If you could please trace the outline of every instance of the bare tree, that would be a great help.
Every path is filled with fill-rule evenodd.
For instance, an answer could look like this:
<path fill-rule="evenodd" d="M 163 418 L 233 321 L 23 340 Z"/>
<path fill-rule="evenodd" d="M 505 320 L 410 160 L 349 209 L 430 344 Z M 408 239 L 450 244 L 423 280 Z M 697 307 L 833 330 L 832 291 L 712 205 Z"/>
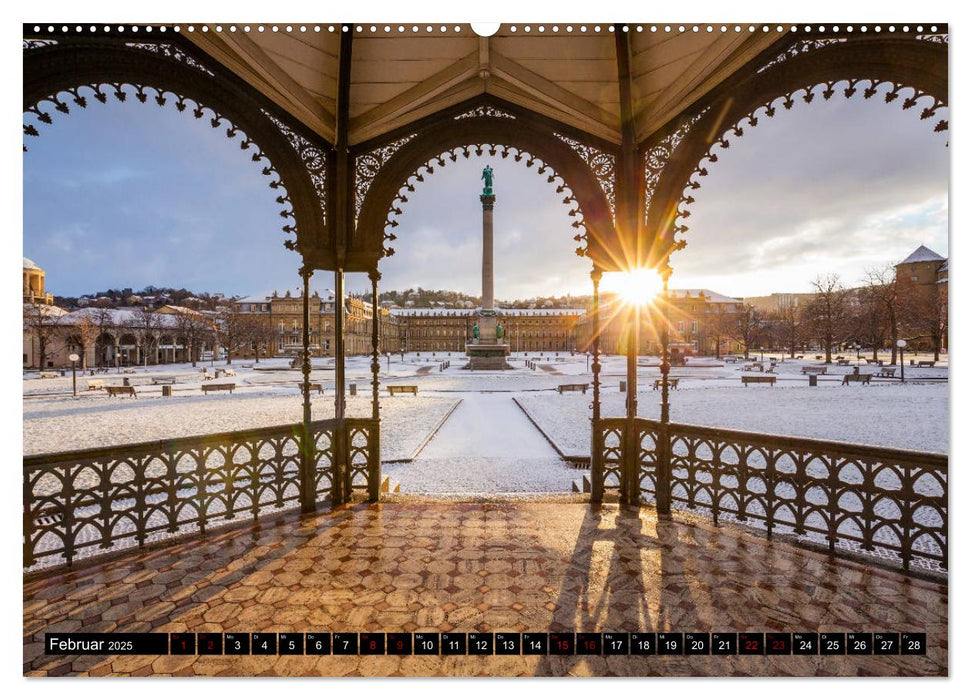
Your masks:
<path fill-rule="evenodd" d="M 771 318 L 778 330 L 780 344 L 789 350 L 790 358 L 794 358 L 802 327 L 801 317 L 796 299 L 788 295 L 784 295 L 777 298 L 776 307 Z"/>
<path fill-rule="evenodd" d="M 705 325 L 708 337 L 714 339 L 716 359 L 721 359 L 721 353 L 723 342 L 732 336 L 732 328 L 736 320 L 736 313 L 726 311 L 725 304 L 710 304 L 711 312 L 705 317 Z"/>
<path fill-rule="evenodd" d="M 162 316 L 146 306 L 135 310 L 132 319 L 132 326 L 138 333 L 142 340 L 143 350 L 143 364 L 147 367 L 149 354 L 154 352 L 156 365 L 158 361 L 158 350 L 160 342 L 160 333 L 162 329 Z"/>
<path fill-rule="evenodd" d="M 939 360 L 947 324 L 946 307 L 947 301 L 939 285 L 918 285 L 908 280 L 902 280 L 899 284 L 901 325 L 905 326 L 912 334 L 912 339 L 927 339 L 934 352 L 935 360 Z"/>
<path fill-rule="evenodd" d="M 277 334 L 271 323 L 269 318 L 252 314 L 247 323 L 248 338 L 251 343 L 254 350 L 255 358 L 255 363 L 259 362 L 261 351 L 268 355 L 270 346 Z"/>
<path fill-rule="evenodd" d="M 804 311 L 803 318 L 809 331 L 818 341 L 825 351 L 825 363 L 832 363 L 832 348 L 843 341 L 848 329 L 848 320 L 850 305 L 850 294 L 843 285 L 838 274 L 820 275 L 813 281 L 814 295 L 803 307 Z"/>
<path fill-rule="evenodd" d="M 870 348 L 872 360 L 877 361 L 878 349 L 884 345 L 888 332 L 887 310 L 879 295 L 878 291 L 871 285 L 866 285 L 857 290 L 851 308 L 851 315 L 852 335 L 859 346 L 863 348 Z"/>
<path fill-rule="evenodd" d="M 115 319 L 115 311 L 108 300 L 98 302 L 95 306 L 88 308 L 85 314 L 93 323 L 97 330 L 95 346 L 97 357 L 96 357 L 98 368 L 103 367 L 105 359 L 103 349 L 101 353 L 97 353 L 98 345 L 98 341 L 102 341 L 108 330 L 114 325 Z"/>
<path fill-rule="evenodd" d="M 72 324 L 74 329 L 75 335 L 80 343 L 81 366 L 82 372 L 87 371 L 87 349 L 96 343 L 100 330 L 98 326 L 89 313 L 83 313 L 78 315 Z"/>
<path fill-rule="evenodd" d="M 750 349 L 757 344 L 765 329 L 765 318 L 761 311 L 750 304 L 745 304 L 742 308 L 734 317 L 734 321 L 731 325 L 731 336 L 738 342 L 743 345 L 745 359 L 749 357 Z"/>
<path fill-rule="evenodd" d="M 242 349 L 250 340 L 251 331 L 249 315 L 241 313 L 235 304 L 228 304 L 219 310 L 216 320 L 216 334 L 219 343 L 226 351 L 226 365 L 231 364 L 233 355 L 236 351 Z"/>
<path fill-rule="evenodd" d="M 58 321 L 59 315 L 57 307 L 50 306 L 45 304 L 25 303 L 23 307 L 23 325 L 24 331 L 36 339 L 38 348 L 38 366 L 42 371 L 47 365 L 48 352 L 55 339 L 59 326 Z"/>
<path fill-rule="evenodd" d="M 891 350 L 891 364 L 897 364 L 897 341 L 900 336 L 901 305 L 904 300 L 901 291 L 902 285 L 898 278 L 895 266 L 890 263 L 880 268 L 871 269 L 866 271 L 865 287 L 868 302 L 873 302 L 883 308 L 882 313 Z M 873 359 L 876 359 L 877 349 L 873 348 Z"/>
<path fill-rule="evenodd" d="M 177 308 L 173 315 L 176 321 L 176 326 L 181 337 L 185 340 L 188 359 L 193 367 L 197 366 L 198 356 L 197 348 L 212 330 L 212 326 L 201 313 L 190 309 Z"/>

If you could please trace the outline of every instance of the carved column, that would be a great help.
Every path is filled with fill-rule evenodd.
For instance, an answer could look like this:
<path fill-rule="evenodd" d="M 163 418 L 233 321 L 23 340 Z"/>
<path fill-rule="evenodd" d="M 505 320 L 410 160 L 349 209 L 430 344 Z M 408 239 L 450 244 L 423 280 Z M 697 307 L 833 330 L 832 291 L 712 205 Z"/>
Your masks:
<path fill-rule="evenodd" d="M 601 425 L 600 339 L 599 286 L 603 274 L 601 269 L 595 265 L 591 273 L 591 277 L 593 284 L 593 291 L 590 346 L 593 356 L 592 368 L 593 372 L 592 432 L 591 441 L 591 503 L 601 503 L 603 498 L 603 437 Z"/>
<path fill-rule="evenodd" d="M 380 497 L 381 473 L 380 446 L 379 399 L 379 371 L 380 367 L 379 352 L 379 341 L 380 311 L 378 299 L 378 282 L 381 277 L 380 272 L 376 269 L 369 273 L 372 290 L 372 322 L 371 335 L 372 357 L 371 364 L 372 382 L 372 419 L 373 423 L 369 432 L 369 452 L 368 457 L 369 465 L 368 482 L 369 500 L 376 503 Z"/>
<path fill-rule="evenodd" d="M 346 425 L 345 336 L 345 306 L 344 271 L 340 269 L 335 271 L 335 299 L 334 303 L 335 323 L 335 407 L 334 450 L 334 475 L 335 503 L 344 503 L 349 500 L 351 492 L 351 475 L 348 460 Z"/>
<path fill-rule="evenodd" d="M 303 414 L 301 448 L 301 465 L 302 469 L 301 488 L 301 509 L 305 514 L 315 510 L 316 496 L 316 467 L 314 457 L 315 448 L 311 425 L 310 381 L 311 364 L 310 343 L 310 314 L 309 289 L 312 270 L 305 264 L 300 270 L 302 281 L 302 311 L 303 315 L 302 348 L 302 381 Z"/>
<path fill-rule="evenodd" d="M 663 280 L 661 334 L 662 354 L 661 368 L 661 411 L 656 446 L 656 485 L 657 509 L 659 514 L 670 514 L 670 441 L 669 418 L 669 388 L 668 384 L 670 367 L 669 346 L 669 320 L 668 316 L 669 298 L 669 280 L 672 270 L 667 257 L 659 270 Z"/>
<path fill-rule="evenodd" d="M 627 372 L 626 376 L 627 380 L 625 438 L 623 453 L 624 457 L 621 473 L 621 503 L 632 504 L 637 503 L 637 498 L 632 485 L 639 470 L 639 438 L 637 426 L 637 363 L 639 344 L 640 305 L 632 305 L 629 311 L 628 321 Z"/>

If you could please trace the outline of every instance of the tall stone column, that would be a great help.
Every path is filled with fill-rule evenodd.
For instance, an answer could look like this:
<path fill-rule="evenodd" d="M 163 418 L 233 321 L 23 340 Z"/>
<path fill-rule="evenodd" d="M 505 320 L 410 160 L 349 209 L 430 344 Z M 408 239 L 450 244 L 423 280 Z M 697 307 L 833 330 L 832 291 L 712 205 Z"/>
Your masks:
<path fill-rule="evenodd" d="M 480 199 L 483 210 L 482 226 L 483 234 L 482 275 L 482 311 L 494 311 L 494 275 L 493 252 L 493 213 L 496 196 L 489 194 L 481 194 Z"/>

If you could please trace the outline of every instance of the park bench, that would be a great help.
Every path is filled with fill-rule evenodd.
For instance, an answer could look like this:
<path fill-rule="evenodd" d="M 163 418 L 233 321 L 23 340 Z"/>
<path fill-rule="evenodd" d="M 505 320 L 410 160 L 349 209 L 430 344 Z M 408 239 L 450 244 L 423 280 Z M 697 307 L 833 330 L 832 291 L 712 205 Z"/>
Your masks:
<path fill-rule="evenodd" d="M 836 363 L 840 366 L 848 366 L 849 364 L 849 360 L 844 358 L 838 358 Z"/>
<path fill-rule="evenodd" d="M 933 368 L 937 362 L 933 361 L 923 360 L 918 362 L 916 366 L 920 368 Z"/>
<path fill-rule="evenodd" d="M 669 378 L 667 381 L 668 387 L 673 389 L 677 389 L 679 380 L 679 378 Z M 653 389 L 656 390 L 660 388 L 663 384 L 664 380 L 662 379 L 655 379 L 653 385 Z"/>
<path fill-rule="evenodd" d="M 59 377 L 60 375 L 58 372 L 43 371 L 39 372 L 40 379 L 50 379 Z"/>
<path fill-rule="evenodd" d="M 735 357 L 726 357 L 722 360 L 726 363 L 735 363 L 737 362 L 737 358 Z"/>
<path fill-rule="evenodd" d="M 235 388 L 235 383 L 218 383 L 216 384 L 203 384 L 201 388 L 204 394 L 208 394 L 211 391 L 228 391 L 232 394 Z"/>
<path fill-rule="evenodd" d="M 826 366 L 802 366 L 802 374 L 807 375 L 811 374 L 818 375 L 826 374 L 827 370 Z"/>
<path fill-rule="evenodd" d="M 124 368 L 121 373 L 128 374 L 133 374 L 137 371 L 133 368 Z"/>
<path fill-rule="evenodd" d="M 155 377 L 152 381 L 152 385 L 173 385 L 177 382 L 174 377 Z"/>
<path fill-rule="evenodd" d="M 859 382 L 863 384 L 869 384 L 872 376 L 871 374 L 850 373 L 843 376 L 842 385 L 848 385 L 852 382 Z"/>
<path fill-rule="evenodd" d="M 220 368 L 215 370 L 215 375 L 217 379 L 221 376 L 229 376 L 234 377 L 237 375 L 233 369 L 224 368 Z"/>
<path fill-rule="evenodd" d="M 203 381 L 206 381 L 215 379 L 214 375 L 204 370 L 203 373 Z"/>
<path fill-rule="evenodd" d="M 318 382 L 309 382 L 309 391 L 317 391 L 323 395 L 324 391 L 322 384 Z M 303 382 L 299 382 L 298 385 L 302 391 L 303 386 Z"/>
<path fill-rule="evenodd" d="M 92 379 L 87 381 L 87 390 L 97 390 L 105 388 L 105 384 L 104 380 L 96 379 Z"/>
<path fill-rule="evenodd" d="M 744 366 L 742 371 L 753 371 L 764 372 L 764 365 L 761 363 L 751 363 Z"/>
<path fill-rule="evenodd" d="M 557 387 L 558 392 L 562 394 L 566 391 L 580 391 L 585 394 L 588 388 L 589 388 L 589 384 L 583 383 L 585 384 L 562 384 Z"/>
<path fill-rule="evenodd" d="M 795 359 L 801 360 L 804 359 L 804 355 L 800 354 L 801 355 L 795 355 L 794 358 Z"/>
<path fill-rule="evenodd" d="M 401 393 L 410 393 L 413 395 L 417 395 L 418 387 L 415 385 L 392 385 L 387 387 L 391 396 Z"/>
<path fill-rule="evenodd" d="M 884 367 L 879 370 L 879 376 L 884 377 L 893 378 L 895 375 L 896 367 Z"/>
<path fill-rule="evenodd" d="M 105 386 L 105 388 L 109 397 L 128 395 L 133 397 L 137 397 L 137 395 L 134 387 L 130 386 Z"/>
<path fill-rule="evenodd" d="M 742 376 L 741 380 L 744 386 L 748 386 L 751 383 L 766 383 L 774 386 L 778 378 L 774 376 L 769 376 Z"/>

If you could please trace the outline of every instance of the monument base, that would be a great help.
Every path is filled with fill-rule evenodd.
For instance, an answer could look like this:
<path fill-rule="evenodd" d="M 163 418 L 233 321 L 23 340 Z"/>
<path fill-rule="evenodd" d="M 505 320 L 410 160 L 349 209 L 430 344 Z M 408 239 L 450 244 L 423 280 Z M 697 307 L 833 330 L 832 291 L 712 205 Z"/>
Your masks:
<path fill-rule="evenodd" d="M 469 369 L 474 370 L 503 370 L 509 368 L 505 358 L 509 355 L 509 344 L 491 343 L 467 344 L 466 352 L 470 359 Z"/>

